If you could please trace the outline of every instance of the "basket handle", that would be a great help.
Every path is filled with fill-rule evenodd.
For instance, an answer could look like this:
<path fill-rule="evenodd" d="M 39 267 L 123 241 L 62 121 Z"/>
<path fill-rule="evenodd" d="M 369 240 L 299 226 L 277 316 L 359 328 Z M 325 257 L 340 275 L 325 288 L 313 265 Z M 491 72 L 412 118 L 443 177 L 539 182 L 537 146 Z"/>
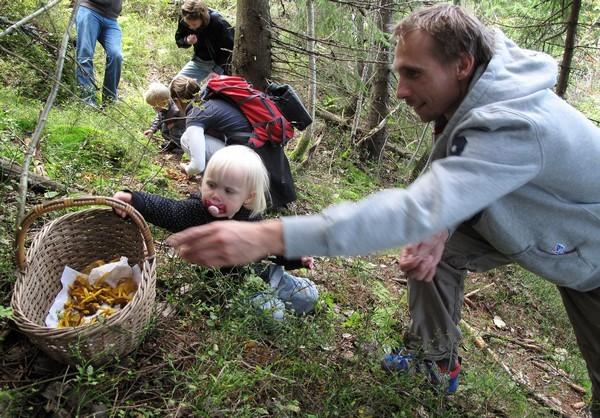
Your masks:
<path fill-rule="evenodd" d="M 123 210 L 127 215 L 137 226 L 141 233 L 146 244 L 148 254 L 148 258 L 153 258 L 155 254 L 154 243 L 148 226 L 141 214 L 132 206 L 120 200 L 109 197 L 93 196 L 82 196 L 82 197 L 58 199 L 45 202 L 34 206 L 34 207 L 21 222 L 16 237 L 16 260 L 17 266 L 21 271 L 24 270 L 26 264 L 25 245 L 25 240 L 26 234 L 31 224 L 42 215 L 49 212 L 70 207 L 97 205 L 104 205 L 116 209 Z"/>

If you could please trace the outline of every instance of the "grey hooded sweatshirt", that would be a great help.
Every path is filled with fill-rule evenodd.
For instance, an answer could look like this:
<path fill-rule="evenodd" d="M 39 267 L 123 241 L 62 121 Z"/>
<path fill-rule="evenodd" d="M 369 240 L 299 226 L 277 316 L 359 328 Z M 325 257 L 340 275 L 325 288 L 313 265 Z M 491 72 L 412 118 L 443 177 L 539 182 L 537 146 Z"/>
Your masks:
<path fill-rule="evenodd" d="M 357 255 L 418 242 L 446 228 L 452 230 L 461 223 L 477 215 L 473 228 L 500 252 L 530 271 L 546 278 L 556 284 L 585 292 L 600 286 L 600 129 L 552 91 L 557 73 L 557 65 L 550 56 L 537 52 L 521 49 L 497 30 L 494 56 L 485 68 L 479 68 L 462 103 L 436 139 L 429 169 L 406 189 L 383 190 L 355 203 L 344 203 L 330 207 L 317 215 L 282 218 L 286 258 L 306 255 Z"/>

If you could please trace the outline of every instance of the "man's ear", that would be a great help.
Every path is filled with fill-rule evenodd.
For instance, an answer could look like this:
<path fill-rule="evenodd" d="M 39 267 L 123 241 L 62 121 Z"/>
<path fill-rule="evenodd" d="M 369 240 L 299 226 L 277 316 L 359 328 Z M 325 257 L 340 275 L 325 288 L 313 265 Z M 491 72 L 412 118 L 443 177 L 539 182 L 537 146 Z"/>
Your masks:
<path fill-rule="evenodd" d="M 462 80 L 470 78 L 474 70 L 475 61 L 474 57 L 470 54 L 462 52 L 457 61 L 456 66 L 457 76 L 458 80 Z"/>

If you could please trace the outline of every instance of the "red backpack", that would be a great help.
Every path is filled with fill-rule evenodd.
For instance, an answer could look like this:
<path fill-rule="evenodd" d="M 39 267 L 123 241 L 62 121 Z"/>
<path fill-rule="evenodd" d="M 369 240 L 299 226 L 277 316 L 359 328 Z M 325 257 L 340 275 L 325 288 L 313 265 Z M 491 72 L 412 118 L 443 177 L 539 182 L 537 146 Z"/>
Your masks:
<path fill-rule="evenodd" d="M 271 99 L 264 92 L 254 89 L 243 77 L 219 75 L 208 80 L 204 94 L 204 99 L 217 98 L 224 98 L 238 107 L 251 124 L 253 132 L 247 142 L 254 148 L 259 148 L 269 141 L 276 145 L 284 146 L 293 136 L 294 128 Z"/>

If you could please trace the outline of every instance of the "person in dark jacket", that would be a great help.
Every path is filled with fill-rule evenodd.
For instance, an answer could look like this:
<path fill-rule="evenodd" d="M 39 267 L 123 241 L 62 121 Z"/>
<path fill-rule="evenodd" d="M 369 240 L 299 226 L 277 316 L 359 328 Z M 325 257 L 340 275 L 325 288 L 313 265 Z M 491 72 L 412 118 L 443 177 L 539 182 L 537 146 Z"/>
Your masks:
<path fill-rule="evenodd" d="M 76 19 L 77 40 L 76 45 L 76 59 L 77 65 L 76 76 L 82 99 L 91 106 L 97 106 L 96 97 L 96 86 L 94 78 L 93 58 L 97 41 L 103 46 L 106 54 L 106 62 L 102 92 L 102 99 L 105 104 L 115 101 L 117 97 L 117 90 L 120 79 L 122 63 L 122 33 L 117 20 L 122 8 L 122 0 L 81 0 Z"/>
<path fill-rule="evenodd" d="M 255 221 L 261 219 L 261 214 L 266 208 L 266 193 L 268 189 L 268 175 L 260 158 L 250 148 L 238 145 L 224 148 L 216 152 L 208 164 L 202 180 L 201 195 L 195 195 L 183 200 L 174 200 L 143 192 L 117 192 L 114 197 L 131 205 L 139 211 L 148 222 L 172 232 L 179 232 L 190 227 L 228 219 L 243 221 Z M 296 277 L 285 272 L 284 267 L 293 269 L 303 267 L 312 268 L 313 262 L 312 257 L 303 257 L 299 259 L 287 259 L 283 257 L 276 257 L 273 265 L 261 267 L 260 276 L 270 285 L 270 291 L 257 295 L 252 301 L 258 306 L 271 311 L 276 319 L 282 319 L 284 307 L 298 314 L 312 312 L 319 294 L 315 284 L 307 278 Z M 115 210 L 119 216 L 125 217 L 126 213 L 120 210 Z"/>
<path fill-rule="evenodd" d="M 194 78 L 200 83 L 211 73 L 224 74 L 230 74 L 230 70 L 233 47 L 234 29 L 218 12 L 210 9 L 200 0 L 185 0 L 182 5 L 180 18 L 175 36 L 176 43 L 179 48 L 188 48 L 193 45 L 194 53 L 192 58 L 178 74 Z"/>
<path fill-rule="evenodd" d="M 248 138 L 252 132 L 252 127 L 244 115 L 236 106 L 225 100 L 214 98 L 202 101 L 196 106 L 192 105 L 200 94 L 200 87 L 194 79 L 183 76 L 177 76 L 172 81 L 170 87 L 170 95 L 180 109 L 186 109 L 186 129 L 181 138 L 182 149 L 190 154 L 190 162 L 182 167 L 189 176 L 203 173 L 206 163 L 217 150 L 230 144 L 248 145 Z M 289 163 L 282 146 L 273 144 L 269 142 L 263 146 L 254 150 L 261 158 L 267 169 L 269 175 L 271 206 L 274 209 L 282 208 L 297 198 L 293 179 Z"/>

